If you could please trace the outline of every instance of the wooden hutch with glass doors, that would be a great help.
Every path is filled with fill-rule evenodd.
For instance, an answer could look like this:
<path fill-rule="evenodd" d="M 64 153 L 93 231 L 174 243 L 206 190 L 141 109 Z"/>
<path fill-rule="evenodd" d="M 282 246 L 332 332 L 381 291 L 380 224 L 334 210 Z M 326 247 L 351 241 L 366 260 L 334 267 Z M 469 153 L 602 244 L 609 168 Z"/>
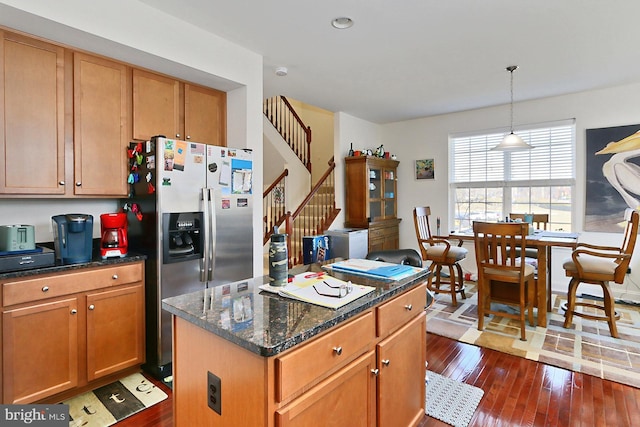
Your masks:
<path fill-rule="evenodd" d="M 345 158 L 345 177 L 346 185 L 345 200 L 346 214 L 345 227 L 352 228 L 368 229 L 368 251 L 399 249 L 399 224 L 400 220 L 397 216 L 397 168 L 399 161 L 390 159 L 368 156 L 352 156 Z"/>

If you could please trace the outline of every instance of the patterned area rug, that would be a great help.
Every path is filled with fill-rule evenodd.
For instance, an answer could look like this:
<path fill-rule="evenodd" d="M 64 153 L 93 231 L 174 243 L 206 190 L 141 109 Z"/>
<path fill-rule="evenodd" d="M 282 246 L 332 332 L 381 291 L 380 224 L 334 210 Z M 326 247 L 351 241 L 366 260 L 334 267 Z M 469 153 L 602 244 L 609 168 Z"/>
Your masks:
<path fill-rule="evenodd" d="M 426 408 L 425 413 L 430 416 L 451 425 L 455 427 L 467 427 L 484 393 L 480 388 L 450 379 L 431 371 L 427 371 L 426 386 Z"/>
<path fill-rule="evenodd" d="M 467 300 L 458 299 L 458 308 L 451 307 L 450 294 L 437 294 L 434 302 L 427 310 L 427 328 L 428 332 L 454 339 L 458 341 L 493 349 L 562 368 L 591 375 L 640 388 L 640 308 L 630 305 L 616 303 L 616 309 L 622 316 L 617 322 L 620 339 L 610 337 L 607 322 L 590 320 L 574 316 L 572 329 L 563 328 L 564 316 L 560 307 L 566 300 L 566 295 L 552 294 L 552 312 L 547 314 L 548 324 L 546 328 L 530 326 L 527 321 L 526 328 L 527 341 L 520 341 L 519 321 L 496 316 L 486 317 L 484 331 L 477 331 L 477 299 L 475 283 L 465 282 Z M 584 297 L 581 301 L 590 301 Z M 502 307 L 506 309 L 512 309 L 507 306 Z"/>
<path fill-rule="evenodd" d="M 119 421 L 143 410 L 169 397 L 140 373 L 136 373 L 115 382 L 82 394 L 63 402 L 69 405 L 70 427 L 104 427 L 112 425 Z"/>

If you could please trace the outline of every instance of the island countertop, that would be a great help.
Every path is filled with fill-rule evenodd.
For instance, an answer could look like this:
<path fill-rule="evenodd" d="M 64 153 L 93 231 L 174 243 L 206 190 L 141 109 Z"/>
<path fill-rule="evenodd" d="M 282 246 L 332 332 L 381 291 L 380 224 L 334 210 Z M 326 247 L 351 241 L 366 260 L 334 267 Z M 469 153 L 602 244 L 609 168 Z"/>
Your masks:
<path fill-rule="evenodd" d="M 287 298 L 261 290 L 260 286 L 269 282 L 267 276 L 252 278 L 162 300 L 162 308 L 170 313 L 259 355 L 267 357 L 276 355 L 321 333 L 381 303 L 407 291 L 424 282 L 428 276 L 428 269 L 397 281 L 379 280 L 363 276 L 330 271 L 324 273 L 346 281 L 350 279 L 353 283 L 375 287 L 374 291 L 338 309 L 331 309 Z M 319 265 L 313 264 L 295 270 L 290 273 L 315 272 L 322 271 Z"/>

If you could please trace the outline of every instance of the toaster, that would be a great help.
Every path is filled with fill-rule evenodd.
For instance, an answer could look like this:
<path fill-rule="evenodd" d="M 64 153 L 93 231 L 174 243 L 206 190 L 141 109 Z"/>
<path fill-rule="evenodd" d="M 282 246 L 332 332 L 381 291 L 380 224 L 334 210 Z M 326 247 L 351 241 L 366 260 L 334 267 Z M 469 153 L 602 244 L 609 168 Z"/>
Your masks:
<path fill-rule="evenodd" d="M 35 250 L 35 233 L 33 225 L 0 225 L 0 252 L 12 252 L 30 250 Z"/>

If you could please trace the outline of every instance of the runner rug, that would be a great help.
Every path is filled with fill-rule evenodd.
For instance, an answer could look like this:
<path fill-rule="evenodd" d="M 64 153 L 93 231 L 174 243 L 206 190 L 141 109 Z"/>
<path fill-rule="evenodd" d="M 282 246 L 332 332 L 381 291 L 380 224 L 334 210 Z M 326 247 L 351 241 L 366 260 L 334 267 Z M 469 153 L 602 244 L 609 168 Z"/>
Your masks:
<path fill-rule="evenodd" d="M 136 373 L 120 380 L 62 402 L 69 405 L 70 427 L 104 427 L 112 425 L 167 398 L 166 394 L 140 373 Z"/>
<path fill-rule="evenodd" d="M 459 341 L 508 353 L 547 364 L 640 388 L 640 309 L 636 306 L 616 303 L 616 309 L 622 316 L 617 322 L 620 339 L 610 337 L 607 322 L 590 320 L 574 316 L 572 329 L 563 328 L 564 316 L 560 307 L 566 300 L 566 295 L 552 294 L 552 312 L 547 315 L 548 323 L 547 327 L 533 327 L 526 323 L 526 341 L 520 341 L 519 321 L 498 316 L 486 317 L 484 331 L 477 331 L 477 299 L 475 283 L 465 282 L 467 300 L 458 299 L 458 307 L 452 307 L 449 294 L 437 294 L 433 304 L 427 308 L 427 331 Z M 577 300 L 589 301 L 588 297 Z M 508 310 L 512 307 L 502 306 Z"/>
<path fill-rule="evenodd" d="M 451 425 L 455 427 L 467 427 L 484 393 L 482 389 L 474 386 L 453 380 L 431 371 L 427 371 L 426 386 L 426 408 L 425 413 L 430 416 Z"/>

